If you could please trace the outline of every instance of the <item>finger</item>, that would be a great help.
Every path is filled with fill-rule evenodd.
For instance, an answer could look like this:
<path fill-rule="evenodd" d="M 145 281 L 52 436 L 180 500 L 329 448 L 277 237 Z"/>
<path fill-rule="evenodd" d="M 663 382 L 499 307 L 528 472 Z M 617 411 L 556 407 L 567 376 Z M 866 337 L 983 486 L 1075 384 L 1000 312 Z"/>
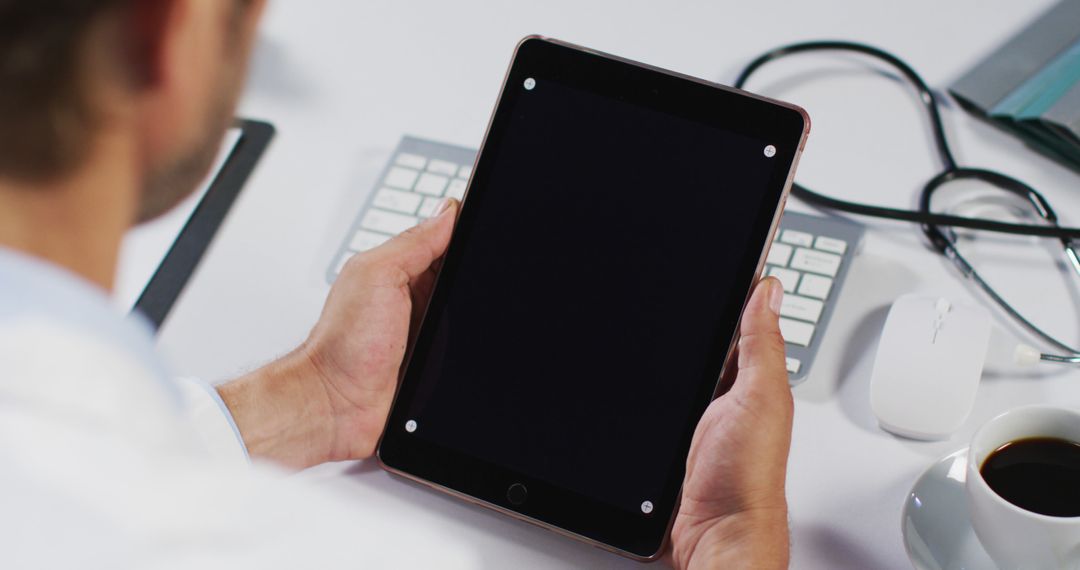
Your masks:
<path fill-rule="evenodd" d="M 781 386 L 787 389 L 787 376 L 784 341 L 779 326 L 779 311 L 783 296 L 782 284 L 775 278 L 771 277 L 761 281 L 756 287 L 744 312 L 741 324 L 741 337 L 738 348 L 738 365 L 741 379 L 745 372 L 753 372 L 754 382 L 765 383 L 775 388 Z"/>
<path fill-rule="evenodd" d="M 433 216 L 364 254 L 366 262 L 378 267 L 399 269 L 406 274 L 410 282 L 419 278 L 444 254 L 449 243 L 458 209 L 458 202 L 453 199 L 446 199 L 438 208 Z"/>

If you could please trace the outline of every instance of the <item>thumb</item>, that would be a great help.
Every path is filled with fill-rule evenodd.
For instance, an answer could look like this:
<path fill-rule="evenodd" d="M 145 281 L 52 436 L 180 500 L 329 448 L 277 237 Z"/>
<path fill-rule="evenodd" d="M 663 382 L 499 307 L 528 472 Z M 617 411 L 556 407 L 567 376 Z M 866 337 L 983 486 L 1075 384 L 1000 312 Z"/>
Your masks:
<path fill-rule="evenodd" d="M 431 267 L 432 263 L 444 254 L 449 243 L 459 205 L 457 200 L 447 198 L 440 204 L 433 215 L 419 224 L 394 237 L 378 247 L 367 252 L 373 264 L 392 266 L 402 270 L 412 280 L 417 278 Z"/>
<path fill-rule="evenodd" d="M 783 296 L 783 288 L 779 280 L 770 276 L 757 284 L 741 320 L 738 365 L 741 377 L 749 373 L 754 384 L 765 384 L 773 388 L 782 386 L 786 391 L 788 388 L 784 341 L 779 326 L 779 312 Z"/>

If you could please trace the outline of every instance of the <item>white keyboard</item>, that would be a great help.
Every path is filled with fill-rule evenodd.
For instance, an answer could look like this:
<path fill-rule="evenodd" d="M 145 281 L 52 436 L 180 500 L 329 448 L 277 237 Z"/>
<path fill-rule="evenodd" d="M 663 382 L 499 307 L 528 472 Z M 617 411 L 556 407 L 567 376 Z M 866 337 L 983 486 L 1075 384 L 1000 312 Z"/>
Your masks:
<path fill-rule="evenodd" d="M 786 342 L 787 366 L 791 383 L 795 384 L 806 378 L 830 317 L 855 249 L 863 234 L 863 227 L 847 221 L 787 212 L 782 218 L 780 230 L 767 258 L 766 274 L 776 276 L 783 284 L 786 293 L 781 311 L 781 328 Z M 377 181 L 365 207 L 360 211 L 327 272 L 327 280 L 332 283 L 351 255 L 373 248 L 431 215 L 441 199 L 447 197 L 463 199 L 476 155 L 476 150 L 405 136 Z"/>
<path fill-rule="evenodd" d="M 785 294 L 781 308 L 780 327 L 786 343 L 800 347 L 809 347 L 813 340 L 848 248 L 848 242 L 844 240 L 783 227 L 790 214 L 785 214 L 777 239 L 770 249 L 766 262 L 766 274 L 778 278 L 783 285 Z M 797 374 L 801 371 L 802 363 L 797 357 L 787 357 L 788 373 Z"/>

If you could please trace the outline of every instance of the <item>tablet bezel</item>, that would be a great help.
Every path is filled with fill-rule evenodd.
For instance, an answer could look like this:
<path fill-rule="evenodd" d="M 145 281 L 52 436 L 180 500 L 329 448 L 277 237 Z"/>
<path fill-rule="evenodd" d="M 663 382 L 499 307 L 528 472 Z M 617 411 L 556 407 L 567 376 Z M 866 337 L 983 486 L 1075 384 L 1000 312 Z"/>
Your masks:
<path fill-rule="evenodd" d="M 762 246 L 747 252 L 738 269 L 740 290 L 745 292 L 743 300 L 717 326 L 730 332 L 731 343 L 713 354 L 708 367 L 717 373 L 702 379 L 698 394 L 699 406 L 682 439 L 680 459 L 666 469 L 669 482 L 650 515 L 626 511 L 585 496 L 438 445 L 391 427 L 405 423 L 404 410 L 418 388 L 409 373 L 409 362 L 421 361 L 429 332 L 422 321 L 417 343 L 410 351 L 377 454 L 380 464 L 388 471 L 572 537 L 639 560 L 653 560 L 662 554 L 677 509 L 686 456 L 698 418 L 718 392 L 720 378 L 730 366 L 738 338 L 738 321 L 753 284 L 760 278 L 767 248 L 776 229 L 809 128 L 809 118 L 801 108 L 552 39 L 531 35 L 518 44 L 473 171 L 455 232 L 432 294 L 431 307 L 441 303 L 440 286 L 446 268 L 456 263 L 461 253 L 460 229 L 474 222 L 469 200 L 483 199 L 472 189 L 485 186 L 511 110 L 521 90 L 515 88 L 531 75 L 559 81 L 607 96 L 635 102 L 761 140 L 776 141 L 775 165 L 764 204 L 775 204 L 775 208 L 763 207 L 755 220 L 751 241 Z M 517 506 L 509 500 L 508 489 L 517 482 L 528 487 L 528 500 Z"/>

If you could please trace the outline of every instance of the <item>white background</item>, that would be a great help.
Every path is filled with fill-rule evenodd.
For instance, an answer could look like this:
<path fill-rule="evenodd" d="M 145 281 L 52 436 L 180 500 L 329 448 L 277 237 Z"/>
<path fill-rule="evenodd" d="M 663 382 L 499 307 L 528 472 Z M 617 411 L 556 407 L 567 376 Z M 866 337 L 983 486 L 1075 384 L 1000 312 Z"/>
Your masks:
<path fill-rule="evenodd" d="M 536 32 L 701 77 L 730 83 L 742 65 L 763 50 L 800 39 L 837 38 L 870 42 L 904 57 L 933 87 L 942 88 L 1052 3 L 1046 0 L 739 2 L 549 0 L 545 2 L 440 1 L 272 1 L 260 38 L 241 114 L 274 122 L 279 133 L 161 333 L 161 345 L 178 372 L 220 382 L 284 354 L 301 341 L 315 321 L 328 288 L 322 280 L 331 256 L 398 139 L 405 133 L 475 147 L 479 143 L 513 47 L 522 36 Z M 1049 368 L 1023 376 L 1007 369 L 987 372 L 971 418 L 949 442 L 921 443 L 897 439 L 878 429 L 868 403 L 869 376 L 878 335 L 889 303 L 900 294 L 914 291 L 951 297 L 956 303 L 980 300 L 925 244 L 913 226 L 864 220 L 871 225 L 809 380 L 796 389 L 796 417 L 789 478 L 795 568 L 909 568 L 900 533 L 900 507 L 915 478 L 936 458 L 965 445 L 974 428 L 1000 411 L 1031 401 L 1080 407 L 1080 373 Z M 911 94 L 847 56 L 807 56 L 766 69 L 749 87 L 805 106 L 815 122 L 798 177 L 819 190 L 845 197 L 903 207 L 913 205 L 920 185 L 937 169 L 926 125 Z M 300 476 L 322 485 L 343 488 L 342 499 L 375 516 L 400 519 L 450 535 L 477 550 L 490 567 L 622 567 L 636 564 L 389 477 L 370 462 L 324 466 Z M 984 270 L 1023 309 L 1074 344 L 1080 337 L 1076 285 L 1053 270 L 1051 249 L 1023 240 L 979 240 L 969 248 L 978 259 L 995 254 Z M 1080 224 L 1080 178 L 950 105 L 943 115 L 960 163 L 1002 169 L 1042 189 L 1067 223 Z M 424 548 L 406 536 L 357 537 L 358 548 Z"/>

